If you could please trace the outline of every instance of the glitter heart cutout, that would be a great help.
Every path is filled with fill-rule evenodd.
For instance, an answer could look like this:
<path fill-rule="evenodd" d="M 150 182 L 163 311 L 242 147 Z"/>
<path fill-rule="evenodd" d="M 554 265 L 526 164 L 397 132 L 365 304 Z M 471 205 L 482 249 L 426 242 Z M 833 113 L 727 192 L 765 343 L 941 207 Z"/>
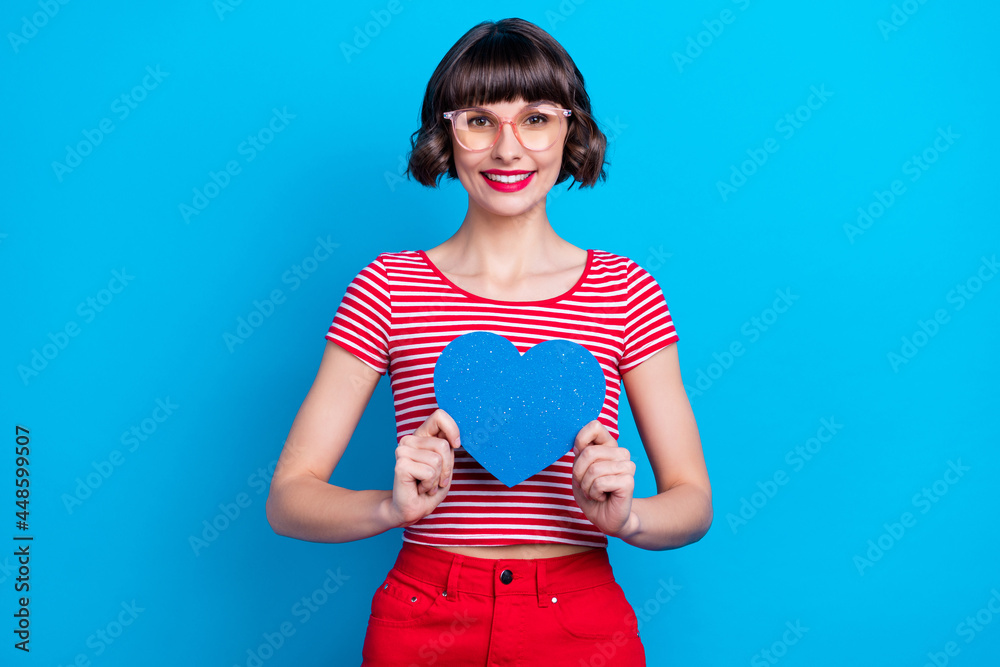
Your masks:
<path fill-rule="evenodd" d="M 508 339 L 490 332 L 478 331 L 457 336 L 444 348 L 435 365 L 433 382 L 437 405 L 451 416 L 459 427 L 462 445 L 483 467 L 508 487 L 512 487 L 545 469 L 572 449 L 576 435 L 582 427 L 599 416 L 605 401 L 606 378 L 596 358 L 583 345 L 564 339 L 551 339 L 535 345 L 522 355 Z"/>

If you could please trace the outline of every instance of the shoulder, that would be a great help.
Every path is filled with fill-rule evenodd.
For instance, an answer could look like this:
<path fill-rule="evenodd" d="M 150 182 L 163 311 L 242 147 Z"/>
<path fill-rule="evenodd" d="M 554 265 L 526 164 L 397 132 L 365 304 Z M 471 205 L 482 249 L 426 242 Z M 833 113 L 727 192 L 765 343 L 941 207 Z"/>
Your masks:
<path fill-rule="evenodd" d="M 387 261 L 413 261 L 420 258 L 420 251 L 412 249 L 405 249 L 403 250 L 378 252 L 376 259 Z"/>
<path fill-rule="evenodd" d="M 399 250 L 397 251 L 387 251 L 381 252 L 370 262 L 384 271 L 406 271 L 424 265 L 419 250 Z"/>
<path fill-rule="evenodd" d="M 600 249 L 593 249 L 593 271 L 604 275 L 607 280 L 613 280 L 625 283 L 630 283 L 640 280 L 645 280 L 649 274 L 638 262 L 628 256 Z"/>
<path fill-rule="evenodd" d="M 379 252 L 374 258 L 370 256 L 362 261 L 358 273 L 376 274 L 384 278 L 390 277 L 393 273 L 406 272 L 422 264 L 418 250 L 401 250 Z"/>

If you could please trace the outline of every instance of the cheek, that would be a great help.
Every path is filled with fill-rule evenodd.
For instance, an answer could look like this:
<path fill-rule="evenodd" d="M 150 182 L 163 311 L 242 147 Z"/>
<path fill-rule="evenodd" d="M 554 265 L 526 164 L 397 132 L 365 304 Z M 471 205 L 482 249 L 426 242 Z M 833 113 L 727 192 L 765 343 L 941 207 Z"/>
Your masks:
<path fill-rule="evenodd" d="M 544 163 L 545 171 L 548 173 L 549 179 L 553 184 L 558 177 L 561 168 L 563 155 L 561 150 L 559 152 L 551 156 L 547 156 Z"/>
<path fill-rule="evenodd" d="M 472 182 L 471 180 L 475 175 L 471 168 L 460 159 L 455 159 L 455 171 L 460 182 L 467 187 Z"/>
<path fill-rule="evenodd" d="M 475 176 L 478 169 L 475 163 L 466 156 L 456 154 L 453 158 L 456 170 L 460 177 L 470 179 Z"/>

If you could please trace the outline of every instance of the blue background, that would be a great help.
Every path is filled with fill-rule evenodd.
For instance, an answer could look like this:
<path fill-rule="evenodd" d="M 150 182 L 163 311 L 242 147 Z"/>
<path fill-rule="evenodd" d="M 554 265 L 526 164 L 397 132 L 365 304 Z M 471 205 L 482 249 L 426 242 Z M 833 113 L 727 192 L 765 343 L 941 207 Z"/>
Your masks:
<path fill-rule="evenodd" d="M 358 664 L 370 599 L 401 545 L 399 529 L 353 544 L 312 544 L 276 536 L 265 520 L 266 480 L 323 355 L 324 335 L 349 280 L 379 252 L 434 247 L 459 227 L 467 202 L 458 181 L 435 191 L 399 178 L 428 77 L 449 47 L 477 21 L 520 15 L 546 29 L 567 48 L 584 74 L 597 116 L 611 139 L 609 181 L 590 191 L 553 189 L 547 212 L 557 232 L 574 244 L 631 256 L 660 281 L 677 327 L 682 371 L 697 419 L 714 490 L 715 524 L 703 540 L 677 551 L 645 551 L 612 539 L 609 552 L 618 577 L 638 615 L 650 665 L 925 665 L 997 665 L 1000 657 L 1000 598 L 996 524 L 999 281 L 987 267 L 1000 248 L 997 220 L 997 5 L 983 2 L 694 2 L 681 5 L 563 0 L 485 6 L 400 1 L 350 4 L 183 1 L 150 5 L 16 0 L 0 11 L 3 104 L 0 233 L 3 325 L 2 543 L 14 544 L 14 425 L 31 429 L 31 656 L 11 648 L 15 602 L 12 546 L 0 549 L 2 664 L 97 665 L 245 665 L 282 623 L 295 630 L 263 665 Z M 388 379 L 382 380 L 331 482 L 353 488 L 390 488 L 395 433 Z M 622 410 L 621 440 L 638 463 L 636 496 L 650 496 L 656 488 L 629 412 Z M 276 289 L 282 298 L 241 343 L 225 339 Z M 340 587 L 306 615 L 301 600 L 321 589 L 330 571 Z M 219 183 L 197 214 L 183 216 L 215 173 Z M 280 129 L 251 151 L 246 141 L 272 124 Z M 311 264 L 320 240 L 337 247 Z M 831 438 L 821 420 L 839 424 Z"/>

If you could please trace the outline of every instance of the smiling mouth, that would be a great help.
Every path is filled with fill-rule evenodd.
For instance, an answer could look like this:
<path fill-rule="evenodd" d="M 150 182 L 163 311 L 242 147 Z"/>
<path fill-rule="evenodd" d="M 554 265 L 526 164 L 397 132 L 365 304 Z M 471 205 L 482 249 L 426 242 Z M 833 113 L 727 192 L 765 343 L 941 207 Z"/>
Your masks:
<path fill-rule="evenodd" d="M 534 171 L 520 173 L 500 174 L 485 172 L 480 172 L 486 183 L 490 188 L 498 192 L 505 193 L 511 193 L 518 192 L 526 188 L 533 182 Z"/>
<path fill-rule="evenodd" d="M 503 175 L 483 172 L 484 176 L 491 181 L 503 183 L 516 183 L 524 180 L 531 176 L 532 172 L 528 172 L 520 174 L 510 175 Z"/>

